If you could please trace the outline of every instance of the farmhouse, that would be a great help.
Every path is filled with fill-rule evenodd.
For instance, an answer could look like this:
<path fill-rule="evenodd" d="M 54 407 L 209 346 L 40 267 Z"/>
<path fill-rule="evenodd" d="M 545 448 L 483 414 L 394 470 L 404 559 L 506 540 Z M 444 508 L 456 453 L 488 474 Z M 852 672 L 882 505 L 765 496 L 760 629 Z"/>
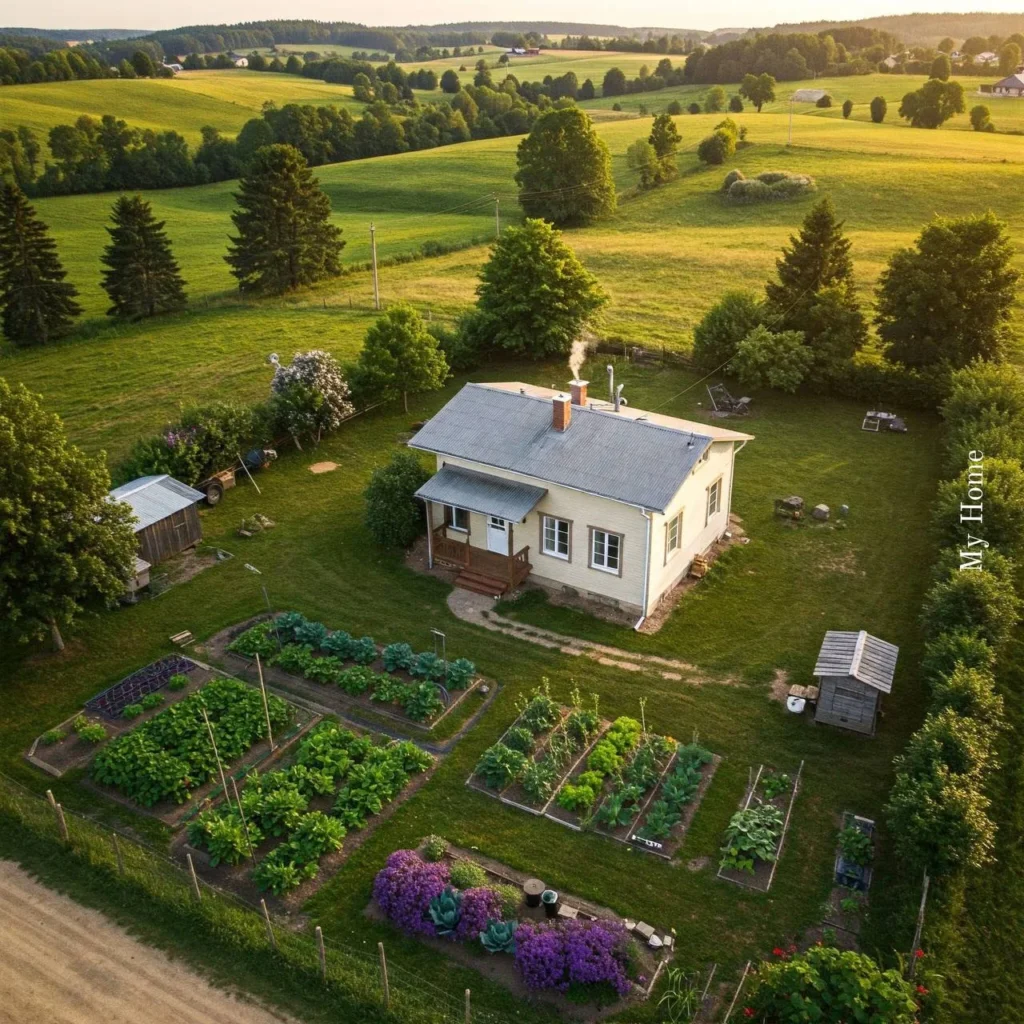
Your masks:
<path fill-rule="evenodd" d="M 1005 78 L 999 82 L 993 85 L 991 91 L 994 96 L 1012 97 L 1019 98 L 1024 97 L 1024 73 L 1016 73 Z"/>
<path fill-rule="evenodd" d="M 814 721 L 838 726 L 870 735 L 874 734 L 882 694 L 890 694 L 899 648 L 879 639 L 862 630 L 858 632 L 846 631 L 826 631 L 813 674 L 819 679 L 819 693 Z"/>
<path fill-rule="evenodd" d="M 153 564 L 197 544 L 203 536 L 196 503 L 204 499 L 204 494 L 165 474 L 142 477 L 114 489 L 109 493 L 112 499 L 126 503 L 132 508 L 137 520 L 135 531 L 139 546 L 139 554 L 144 561 Z"/>
<path fill-rule="evenodd" d="M 573 380 L 568 394 L 523 383 L 468 384 L 409 441 L 410 447 L 436 455 L 438 471 L 416 494 L 425 502 L 430 560 L 460 568 L 459 585 L 495 596 L 529 579 L 548 589 L 584 597 L 643 619 L 688 571 L 695 556 L 704 553 L 729 530 L 735 454 L 751 439 L 751 435 L 636 409 L 616 400 L 600 401 L 588 397 L 586 381 Z"/>

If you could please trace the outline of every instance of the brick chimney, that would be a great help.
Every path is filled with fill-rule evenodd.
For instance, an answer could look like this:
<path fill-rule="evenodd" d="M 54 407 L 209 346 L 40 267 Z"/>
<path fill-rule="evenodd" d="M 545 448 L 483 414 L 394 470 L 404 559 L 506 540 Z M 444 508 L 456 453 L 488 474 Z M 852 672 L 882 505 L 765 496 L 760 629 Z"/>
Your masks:
<path fill-rule="evenodd" d="M 569 428 L 571 419 L 571 406 L 569 398 L 561 394 L 554 396 L 553 401 L 552 424 L 554 429 L 560 432 L 564 432 Z"/>
<path fill-rule="evenodd" d="M 586 406 L 587 402 L 587 387 L 589 382 L 583 380 L 575 379 L 570 382 L 571 401 L 573 405 L 582 406 Z"/>

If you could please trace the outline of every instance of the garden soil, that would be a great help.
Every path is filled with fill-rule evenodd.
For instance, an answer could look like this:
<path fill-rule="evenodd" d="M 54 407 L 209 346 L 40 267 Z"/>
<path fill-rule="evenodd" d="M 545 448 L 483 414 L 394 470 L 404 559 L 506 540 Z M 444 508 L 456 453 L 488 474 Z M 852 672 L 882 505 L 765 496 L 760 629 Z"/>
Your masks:
<path fill-rule="evenodd" d="M 163 952 L 144 945 L 100 914 L 42 886 L 11 861 L 0 861 L 0 947 L 5 951 L 0 961 L 0 1023 L 12 1024 L 60 1022 L 64 1024 L 248 1024 L 272 1024 L 291 1020 L 214 988 L 201 977 Z"/>

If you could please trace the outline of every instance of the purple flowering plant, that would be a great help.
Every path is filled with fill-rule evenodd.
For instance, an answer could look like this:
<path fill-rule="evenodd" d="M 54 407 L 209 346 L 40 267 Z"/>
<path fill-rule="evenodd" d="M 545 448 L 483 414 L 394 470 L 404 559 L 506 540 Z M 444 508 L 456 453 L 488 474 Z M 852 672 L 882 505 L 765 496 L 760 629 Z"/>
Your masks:
<path fill-rule="evenodd" d="M 425 863 L 414 850 L 397 850 L 389 856 L 384 867 L 375 878 L 373 892 L 376 901 L 389 920 L 405 932 L 415 935 L 433 935 L 436 929 L 429 915 L 430 902 L 442 893 L 449 881 L 449 867 L 442 862 Z"/>
<path fill-rule="evenodd" d="M 516 934 L 516 962 L 525 983 L 531 989 L 554 988 L 564 992 L 573 984 L 591 985 L 610 984 L 621 997 L 629 993 L 631 984 L 626 971 L 628 936 L 621 923 L 607 921 L 593 922 L 574 920 L 561 923 L 522 923 Z"/>
<path fill-rule="evenodd" d="M 500 921 L 502 917 L 502 903 L 499 894 L 489 887 L 474 887 L 462 891 L 461 916 L 454 937 L 460 941 L 479 941 L 480 934 L 485 931 L 490 921 Z"/>

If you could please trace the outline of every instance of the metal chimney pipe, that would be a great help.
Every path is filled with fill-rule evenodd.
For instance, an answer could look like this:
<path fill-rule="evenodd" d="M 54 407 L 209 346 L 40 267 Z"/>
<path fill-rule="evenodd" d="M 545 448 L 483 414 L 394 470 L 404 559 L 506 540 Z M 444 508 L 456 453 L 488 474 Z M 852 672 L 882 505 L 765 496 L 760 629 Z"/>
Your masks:
<path fill-rule="evenodd" d="M 614 401 L 615 395 L 614 372 L 614 368 L 612 364 L 607 364 L 606 369 L 608 375 L 609 397 L 610 400 Z"/>
<path fill-rule="evenodd" d="M 620 396 L 625 385 L 619 384 L 614 392 L 614 411 L 618 413 L 623 400 Z"/>

